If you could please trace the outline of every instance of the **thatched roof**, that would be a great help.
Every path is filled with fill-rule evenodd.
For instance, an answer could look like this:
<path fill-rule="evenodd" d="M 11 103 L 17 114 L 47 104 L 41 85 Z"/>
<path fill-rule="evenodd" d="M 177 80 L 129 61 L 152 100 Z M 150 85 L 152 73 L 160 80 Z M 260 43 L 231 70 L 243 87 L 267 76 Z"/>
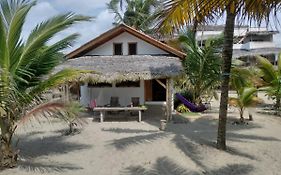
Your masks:
<path fill-rule="evenodd" d="M 281 48 L 260 48 L 260 49 L 244 50 L 238 49 L 234 49 L 233 52 L 233 58 L 237 58 L 249 56 L 266 55 L 273 54 L 277 54 L 281 52 Z"/>
<path fill-rule="evenodd" d="M 135 55 L 127 56 L 122 55 L 118 56 L 87 56 L 69 59 L 57 67 L 55 73 L 66 68 L 73 68 L 81 70 L 93 70 L 100 74 L 89 73 L 81 75 L 78 81 L 83 82 L 108 82 L 110 83 L 115 82 L 126 81 L 149 80 L 153 79 L 175 77 L 181 74 L 183 69 L 182 64 L 179 58 L 175 57 L 161 56 L 139 55 Z"/>

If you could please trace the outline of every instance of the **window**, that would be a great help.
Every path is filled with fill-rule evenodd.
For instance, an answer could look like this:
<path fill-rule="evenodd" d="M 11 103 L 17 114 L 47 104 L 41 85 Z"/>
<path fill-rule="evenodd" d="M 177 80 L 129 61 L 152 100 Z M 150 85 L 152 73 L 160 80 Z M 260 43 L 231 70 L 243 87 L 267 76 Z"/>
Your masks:
<path fill-rule="evenodd" d="M 113 53 L 114 51 L 113 55 L 123 55 L 123 50 L 122 43 L 114 43 L 113 46 Z"/>
<path fill-rule="evenodd" d="M 112 87 L 112 84 L 108 83 L 88 83 L 88 87 L 92 88 L 96 88 L 107 87 Z"/>
<path fill-rule="evenodd" d="M 128 43 L 128 55 L 136 55 L 137 53 L 137 43 Z"/>
<path fill-rule="evenodd" d="M 116 87 L 140 87 L 140 81 L 123 81 L 125 82 L 118 83 L 117 82 Z"/>

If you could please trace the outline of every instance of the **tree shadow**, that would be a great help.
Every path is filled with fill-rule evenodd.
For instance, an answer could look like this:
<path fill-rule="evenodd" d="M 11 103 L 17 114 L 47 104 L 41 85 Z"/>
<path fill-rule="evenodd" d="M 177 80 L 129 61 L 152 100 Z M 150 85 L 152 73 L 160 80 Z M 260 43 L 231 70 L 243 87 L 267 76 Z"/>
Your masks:
<path fill-rule="evenodd" d="M 207 169 L 203 162 L 204 157 L 203 152 L 201 148 L 208 147 L 212 149 L 216 149 L 216 142 L 215 144 L 217 133 L 217 120 L 205 116 L 197 119 L 190 123 L 182 125 L 183 124 L 177 124 L 169 123 L 166 132 L 170 134 L 174 134 L 175 135 L 172 141 L 180 151 L 181 151 L 202 169 Z M 281 141 L 273 137 L 267 137 L 251 135 L 241 134 L 236 133 L 233 131 L 260 128 L 261 126 L 253 123 L 246 127 L 234 127 L 228 122 L 228 128 L 227 139 L 239 141 L 239 142 L 251 140 L 270 141 Z M 252 160 L 256 160 L 256 157 L 252 155 L 239 150 L 232 147 L 228 147 L 227 153 L 232 154 L 230 155 L 238 156 Z M 157 126 L 157 122 L 153 121 L 146 121 L 147 123 L 152 125 Z"/>
<path fill-rule="evenodd" d="M 212 118 L 207 116 L 204 116 L 189 122 L 180 123 L 180 124 L 171 122 L 167 124 L 167 129 L 163 132 L 151 131 L 135 129 L 118 129 L 120 128 L 103 129 L 103 131 L 113 132 L 118 133 L 139 133 L 144 135 L 140 135 L 122 138 L 120 139 L 114 140 L 108 145 L 115 146 L 118 150 L 123 150 L 129 147 L 134 145 L 141 144 L 150 143 L 158 139 L 161 139 L 167 137 L 173 137 L 172 142 L 174 143 L 178 150 L 182 152 L 190 159 L 199 167 L 204 171 L 209 169 L 204 163 L 205 149 L 216 150 L 217 124 L 217 119 Z M 252 141 L 256 140 L 263 141 L 281 141 L 273 137 L 269 137 L 253 135 L 241 134 L 235 132 L 237 131 L 246 130 L 258 128 L 261 128 L 261 126 L 255 123 L 251 123 L 246 126 L 232 126 L 229 120 L 227 124 L 228 131 L 227 134 L 227 139 L 238 142 Z M 237 156 L 245 158 L 251 160 L 258 160 L 255 156 L 238 149 L 229 146 L 226 152 L 231 156 Z M 159 119 L 152 118 L 154 119 L 145 120 L 146 124 L 147 123 L 158 128 L 160 125 Z M 231 170 L 236 166 L 235 164 L 223 168 L 223 170 L 218 170 L 217 169 L 218 173 Z M 135 169 L 136 172 L 140 172 L 139 174 L 147 173 L 148 172 L 140 167 L 130 167 Z M 248 165 L 243 166 L 241 165 L 243 171 L 247 171 L 247 167 L 250 168 Z M 145 133 L 149 133 L 145 135 Z"/>
<path fill-rule="evenodd" d="M 206 174 L 215 175 L 245 175 L 249 173 L 254 169 L 252 165 L 246 164 L 231 164 L 215 170 L 208 171 Z"/>
<path fill-rule="evenodd" d="M 123 175 L 199 175 L 198 173 L 189 171 L 186 169 L 178 165 L 173 161 L 166 157 L 160 157 L 162 158 L 158 158 L 156 162 L 151 168 L 147 169 L 141 166 L 131 166 L 124 169 L 121 173 Z"/>
<path fill-rule="evenodd" d="M 42 156 L 51 155 L 61 154 L 65 154 L 76 150 L 87 149 L 91 148 L 91 146 L 89 145 L 63 141 L 67 137 L 59 135 L 53 135 L 55 136 L 41 137 L 43 138 L 37 137 L 19 137 L 21 138 L 18 147 L 21 150 L 20 155 L 26 158 L 34 158 Z"/>
<path fill-rule="evenodd" d="M 170 159 L 166 157 L 160 157 L 156 162 L 151 168 L 147 169 L 141 166 L 131 166 L 124 169 L 121 173 L 123 175 L 200 175 L 204 174 L 215 175 L 243 175 L 247 174 L 253 170 L 253 168 L 251 165 L 243 164 L 233 164 L 222 167 L 218 169 L 212 170 L 208 170 L 201 172 L 189 170 L 179 165 Z"/>
<path fill-rule="evenodd" d="M 240 134 L 234 133 L 227 133 L 227 137 L 230 139 L 236 140 L 237 141 L 246 139 L 247 140 L 254 140 L 269 141 L 279 141 L 281 140 L 274 137 L 257 136 L 253 135 Z"/>
<path fill-rule="evenodd" d="M 164 132 L 156 132 L 158 133 L 154 133 L 145 135 L 141 135 L 129 137 L 118 139 L 113 140 L 109 145 L 111 145 L 118 149 L 122 150 L 130 146 L 136 145 L 137 144 L 141 144 L 150 143 L 158 139 L 160 139 L 168 136 L 168 133 Z"/>
<path fill-rule="evenodd" d="M 200 150 L 199 149 L 199 145 L 191 140 L 181 135 L 176 135 L 172 140 L 178 149 L 180 150 L 188 157 L 197 165 L 201 168 L 204 169 L 206 169 L 206 166 L 200 161 L 202 160 L 204 155 L 202 155 Z"/>
<path fill-rule="evenodd" d="M 64 164 L 57 162 L 50 164 L 51 163 L 41 162 L 41 163 L 37 161 L 35 162 L 30 160 L 24 161 L 20 160 L 18 163 L 18 166 L 19 168 L 29 172 L 29 171 L 41 173 L 48 173 L 57 172 L 72 171 L 82 169 L 81 167 L 76 166 L 72 164 Z"/>
<path fill-rule="evenodd" d="M 32 135 L 28 132 L 27 134 L 18 136 L 19 138 L 19 143 L 17 147 L 20 151 L 20 159 L 18 165 L 19 168 L 28 171 L 41 172 L 39 173 L 50 172 L 60 172 L 68 170 L 77 170 L 83 168 L 76 166 L 72 164 L 57 162 L 52 163 L 36 161 L 38 157 L 39 158 L 42 156 L 48 156 L 53 155 L 66 154 L 70 152 L 83 149 L 88 149 L 92 147 L 89 145 L 70 142 L 65 141 L 65 136 L 60 135 L 56 135 L 44 137 L 39 135 Z"/>
<path fill-rule="evenodd" d="M 111 128 L 105 129 L 107 128 L 102 128 L 102 131 L 108 132 L 119 133 L 155 133 L 160 131 L 154 130 L 145 130 L 137 129 L 121 128 Z"/>

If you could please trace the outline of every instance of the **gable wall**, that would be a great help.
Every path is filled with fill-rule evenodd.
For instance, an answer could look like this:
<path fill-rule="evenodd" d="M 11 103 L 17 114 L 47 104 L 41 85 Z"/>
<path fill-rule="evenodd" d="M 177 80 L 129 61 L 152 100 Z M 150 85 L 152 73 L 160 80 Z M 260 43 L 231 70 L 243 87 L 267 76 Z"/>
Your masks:
<path fill-rule="evenodd" d="M 125 32 L 105 43 L 89 52 L 85 55 L 113 55 L 113 43 L 123 43 L 123 53 L 124 55 L 128 55 L 128 43 L 133 42 L 137 42 L 137 54 L 140 55 L 168 55 L 170 54 L 166 52 L 144 41 L 126 32 Z"/>

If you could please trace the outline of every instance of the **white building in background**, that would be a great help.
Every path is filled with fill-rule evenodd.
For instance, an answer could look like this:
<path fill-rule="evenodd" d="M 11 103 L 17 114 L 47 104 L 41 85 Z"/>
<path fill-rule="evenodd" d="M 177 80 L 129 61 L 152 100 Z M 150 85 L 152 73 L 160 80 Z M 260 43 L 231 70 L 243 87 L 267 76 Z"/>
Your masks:
<path fill-rule="evenodd" d="M 276 45 L 273 40 L 274 36 L 280 32 L 269 30 L 264 27 L 256 28 L 258 27 L 241 26 L 239 27 L 235 27 L 234 34 L 233 58 L 243 60 L 247 66 L 256 64 L 255 57 L 257 55 L 261 55 L 269 59 L 271 63 L 276 63 L 278 55 L 281 51 L 281 46 Z M 200 45 L 204 45 L 205 41 L 210 38 L 219 36 L 223 34 L 224 26 L 218 25 L 216 26 L 205 26 L 199 27 L 197 32 L 196 37 Z"/>

